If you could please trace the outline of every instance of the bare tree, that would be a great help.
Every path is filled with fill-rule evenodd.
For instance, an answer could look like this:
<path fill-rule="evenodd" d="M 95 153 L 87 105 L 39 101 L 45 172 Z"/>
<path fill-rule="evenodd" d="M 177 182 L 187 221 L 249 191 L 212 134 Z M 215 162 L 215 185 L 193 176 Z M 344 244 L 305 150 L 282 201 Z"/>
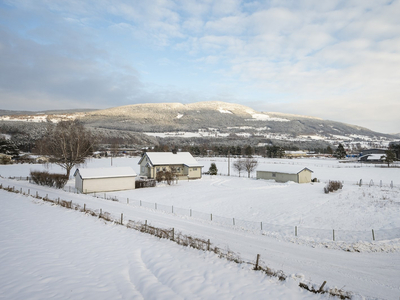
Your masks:
<path fill-rule="evenodd" d="M 243 161 L 244 167 L 248 173 L 248 178 L 250 178 L 250 173 L 254 171 L 258 165 L 258 161 L 256 159 L 249 157 Z"/>
<path fill-rule="evenodd" d="M 241 158 L 239 158 L 233 163 L 233 167 L 237 172 L 238 170 L 239 176 L 240 178 L 240 173 L 245 169 L 244 162 Z"/>
<path fill-rule="evenodd" d="M 85 159 L 93 153 L 94 143 L 94 138 L 89 131 L 86 130 L 81 122 L 76 120 L 74 121 L 64 121 L 60 122 L 55 126 L 48 127 L 48 133 L 45 138 L 39 141 L 37 147 L 37 151 L 41 154 L 46 155 L 50 157 L 50 162 L 57 164 L 66 170 L 66 174 L 69 178 L 71 169 L 78 164 L 84 163 Z"/>

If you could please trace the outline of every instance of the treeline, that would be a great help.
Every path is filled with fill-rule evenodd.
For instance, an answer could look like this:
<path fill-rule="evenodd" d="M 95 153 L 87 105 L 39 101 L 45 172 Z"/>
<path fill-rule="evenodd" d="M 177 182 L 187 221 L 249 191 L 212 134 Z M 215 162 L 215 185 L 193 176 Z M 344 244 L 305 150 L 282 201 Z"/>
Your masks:
<path fill-rule="evenodd" d="M 284 147 L 275 145 L 267 146 L 260 146 L 262 147 L 248 145 L 242 146 L 235 146 L 213 145 L 204 144 L 200 145 L 194 145 L 190 146 L 186 145 L 182 146 L 174 145 L 161 144 L 156 146 L 152 149 L 146 151 L 153 152 L 167 152 L 176 151 L 189 152 L 195 156 L 226 156 L 230 155 L 235 156 L 251 156 L 255 155 L 264 157 L 277 158 L 281 158 L 285 156 L 285 151 L 297 151 L 300 149 L 296 146 Z M 331 154 L 334 152 L 329 146 L 326 148 L 320 148 L 312 149 L 313 153 Z"/>

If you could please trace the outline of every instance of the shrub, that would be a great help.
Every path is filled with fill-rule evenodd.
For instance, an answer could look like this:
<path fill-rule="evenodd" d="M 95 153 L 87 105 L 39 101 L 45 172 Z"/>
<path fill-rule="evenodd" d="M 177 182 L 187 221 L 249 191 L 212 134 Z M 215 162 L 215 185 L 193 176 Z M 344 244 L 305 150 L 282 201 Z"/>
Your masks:
<path fill-rule="evenodd" d="M 338 181 L 329 181 L 327 185 L 324 187 L 324 191 L 327 195 L 329 192 L 333 192 L 339 189 L 342 189 L 343 185 L 342 186 L 342 182 Z"/>
<path fill-rule="evenodd" d="M 50 174 L 49 172 L 45 171 L 31 171 L 30 174 L 32 181 L 36 184 L 46 186 L 54 187 L 60 189 L 64 187 L 68 180 L 68 176 L 64 174 Z"/>
<path fill-rule="evenodd" d="M 172 173 L 173 172 L 167 171 L 165 172 L 164 173 L 165 180 L 169 186 L 170 185 L 171 185 L 172 182 L 174 177 Z"/>
<path fill-rule="evenodd" d="M 164 179 L 164 172 L 162 171 L 160 171 L 156 173 L 156 181 L 159 183 L 163 181 Z"/>
<path fill-rule="evenodd" d="M 208 174 L 213 175 L 217 175 L 218 171 L 217 167 L 215 163 L 211 163 L 211 165 L 209 169 Z"/>

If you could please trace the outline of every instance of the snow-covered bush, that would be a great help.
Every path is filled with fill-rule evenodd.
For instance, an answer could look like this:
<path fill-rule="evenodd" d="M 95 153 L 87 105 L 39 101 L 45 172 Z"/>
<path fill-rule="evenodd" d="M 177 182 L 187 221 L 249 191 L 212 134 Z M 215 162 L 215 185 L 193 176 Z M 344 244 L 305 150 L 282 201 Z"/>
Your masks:
<path fill-rule="evenodd" d="M 339 189 L 342 189 L 343 185 L 342 182 L 338 181 L 329 181 L 327 185 L 324 187 L 324 191 L 327 195 L 329 192 L 333 192 Z"/>

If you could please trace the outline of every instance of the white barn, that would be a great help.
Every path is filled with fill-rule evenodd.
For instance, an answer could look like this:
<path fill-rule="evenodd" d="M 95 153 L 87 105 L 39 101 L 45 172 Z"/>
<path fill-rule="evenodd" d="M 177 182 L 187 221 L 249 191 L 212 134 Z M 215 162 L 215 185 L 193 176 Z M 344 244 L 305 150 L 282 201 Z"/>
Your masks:
<path fill-rule="evenodd" d="M 288 166 L 282 165 L 284 166 L 274 166 L 271 170 L 265 171 L 257 171 L 256 174 L 257 179 L 275 180 L 277 182 L 285 182 L 292 181 L 298 183 L 307 183 L 311 182 L 311 176 L 313 171 L 307 168 L 303 168 L 296 166 Z"/>
<path fill-rule="evenodd" d="M 112 168 L 88 168 L 76 169 L 74 174 L 75 180 L 75 188 L 82 193 L 87 193 L 104 192 L 124 190 L 135 189 L 135 179 L 137 175 L 134 170 L 130 167 L 114 167 Z"/>

